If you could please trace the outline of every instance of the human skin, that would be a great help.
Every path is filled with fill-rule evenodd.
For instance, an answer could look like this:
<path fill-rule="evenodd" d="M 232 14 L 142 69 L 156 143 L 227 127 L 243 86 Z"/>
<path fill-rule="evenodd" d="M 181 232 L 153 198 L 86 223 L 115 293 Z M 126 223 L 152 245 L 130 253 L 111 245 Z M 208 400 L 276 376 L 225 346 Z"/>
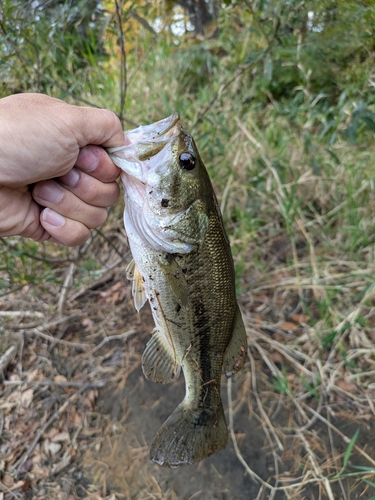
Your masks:
<path fill-rule="evenodd" d="M 120 122 L 114 113 L 108 110 L 75 106 L 45 95 L 28 93 L 9 96 L 0 100 L 0 236 L 22 236 L 38 241 L 49 241 L 69 246 L 81 245 L 89 238 L 91 230 L 103 224 L 107 216 L 107 208 L 117 201 L 120 192 L 116 180 L 120 171 L 112 162 L 103 148 L 120 146 L 127 143 Z"/>

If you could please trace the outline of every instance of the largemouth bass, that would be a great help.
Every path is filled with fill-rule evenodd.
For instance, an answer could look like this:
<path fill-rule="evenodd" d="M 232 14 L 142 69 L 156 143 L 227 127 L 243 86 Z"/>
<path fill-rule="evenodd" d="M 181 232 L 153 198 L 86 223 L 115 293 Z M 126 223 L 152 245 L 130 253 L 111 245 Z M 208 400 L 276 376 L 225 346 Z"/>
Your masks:
<path fill-rule="evenodd" d="M 241 368 L 245 362 L 247 344 L 244 326 L 236 298 L 233 261 L 217 201 L 208 174 L 192 137 L 181 128 L 179 116 L 176 112 L 166 119 L 126 132 L 131 144 L 108 150 L 113 162 L 122 169 L 121 176 L 125 193 L 124 222 L 133 259 L 128 268 L 128 277 L 133 280 L 133 296 L 138 312 L 148 299 L 156 327 L 142 357 L 143 372 L 148 379 L 160 383 L 168 383 L 177 378 L 182 367 L 186 386 L 185 398 L 159 430 L 151 446 L 150 459 L 162 466 L 176 467 L 196 462 L 226 447 L 228 438 L 228 432 L 220 392 L 221 373 L 223 369 L 228 377 Z"/>

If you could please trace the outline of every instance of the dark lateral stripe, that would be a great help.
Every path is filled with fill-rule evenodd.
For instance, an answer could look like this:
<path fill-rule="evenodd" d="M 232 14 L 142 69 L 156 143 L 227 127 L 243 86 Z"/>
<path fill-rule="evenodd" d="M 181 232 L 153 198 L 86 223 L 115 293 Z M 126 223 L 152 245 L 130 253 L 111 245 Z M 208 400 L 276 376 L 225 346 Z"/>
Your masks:
<path fill-rule="evenodd" d="M 197 360 L 201 371 L 201 388 L 199 392 L 199 406 L 210 407 L 213 400 L 214 395 L 211 384 L 206 384 L 211 381 L 212 377 L 215 372 L 212 368 L 212 362 L 210 354 L 210 326 L 209 315 L 203 302 L 199 299 L 193 304 L 194 316 L 194 327 L 196 331 L 195 336 L 195 352 L 199 354 L 199 360 Z M 201 297 L 201 290 L 196 290 L 196 295 Z"/>

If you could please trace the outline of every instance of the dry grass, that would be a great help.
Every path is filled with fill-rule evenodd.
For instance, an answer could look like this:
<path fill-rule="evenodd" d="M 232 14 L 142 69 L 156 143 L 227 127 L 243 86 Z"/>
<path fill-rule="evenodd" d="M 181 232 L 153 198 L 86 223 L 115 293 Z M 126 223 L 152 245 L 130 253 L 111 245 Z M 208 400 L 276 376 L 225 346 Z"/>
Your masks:
<path fill-rule="evenodd" d="M 149 316 L 135 314 L 124 270 L 130 258 L 122 225 L 120 204 L 100 232 L 80 249 L 66 251 L 52 245 L 38 246 L 13 239 L 2 242 L 0 317 L 0 455 L 0 500 L 17 498 L 162 500 L 309 499 L 347 500 L 375 498 L 375 378 L 374 331 L 375 321 L 374 254 L 375 201 L 370 152 L 338 142 L 329 154 L 323 142 L 306 153 L 302 133 L 309 129 L 306 123 L 298 132 L 270 106 L 259 115 L 236 108 L 235 93 L 241 89 L 235 83 L 196 129 L 198 146 L 214 181 L 232 245 L 238 280 L 239 296 L 249 339 L 249 362 L 235 382 L 224 383 L 223 389 L 231 439 L 228 449 L 198 464 L 178 471 L 163 470 L 148 461 L 148 445 L 158 427 L 182 398 L 182 382 L 164 388 L 145 381 L 139 369 L 140 357 L 153 324 Z M 129 114 L 135 122 L 140 116 L 155 120 L 181 106 L 186 109 L 186 130 L 198 119 L 201 102 L 191 107 L 189 95 L 180 96 L 178 83 L 168 89 L 168 100 L 158 98 L 165 95 L 165 79 L 143 74 L 138 67 L 139 83 L 129 96 Z M 165 68 L 166 80 L 176 70 L 173 61 Z M 103 105 L 110 106 L 107 95 L 103 95 Z"/>
<path fill-rule="evenodd" d="M 274 261 L 272 270 L 254 269 L 252 274 L 243 276 L 242 285 L 251 279 L 250 290 L 240 297 L 249 339 L 249 364 L 235 383 L 227 382 L 228 420 L 232 444 L 227 451 L 179 473 L 183 478 L 200 474 L 201 482 L 181 486 L 174 471 L 160 469 L 148 462 L 149 423 L 146 416 L 156 421 L 178 387 L 150 389 L 139 375 L 140 356 L 151 325 L 150 318 L 134 315 L 129 285 L 124 278 L 124 269 L 129 256 L 122 231 L 117 228 L 118 220 L 114 215 L 111 224 L 91 240 L 90 253 L 96 264 L 91 271 L 81 269 L 88 256 L 81 250 L 70 260 L 48 265 L 59 283 L 13 285 L 1 297 L 1 317 L 4 327 L 1 363 L 5 377 L 0 385 L 1 431 L 0 453 L 1 475 L 0 498 L 180 499 L 209 498 L 205 484 L 213 498 L 235 498 L 238 490 L 255 499 L 341 499 L 370 498 L 373 494 L 375 478 L 374 404 L 375 390 L 374 380 L 373 325 L 375 313 L 369 281 L 375 270 L 370 262 L 337 261 L 318 256 L 309 234 L 309 227 L 302 218 L 295 223 L 308 243 L 303 252 L 284 240 L 293 257 L 290 263 Z M 231 455 L 238 461 L 231 465 L 242 480 L 232 483 L 224 465 Z M 257 462 L 260 454 L 267 465 L 259 469 Z M 328 301 L 333 289 L 336 295 L 334 304 Z M 106 409 L 98 403 L 98 396 L 106 401 Z M 144 395 L 146 403 L 137 401 L 140 393 Z M 116 415 L 111 414 L 111 405 L 118 408 Z M 360 436 L 351 441 L 357 428 Z M 142 334 L 140 338 L 132 335 L 136 330 Z M 254 438 L 261 434 L 262 445 Z M 59 258 L 50 252 L 50 260 Z M 323 315 L 321 301 L 326 301 Z"/>
<path fill-rule="evenodd" d="M 204 59 L 216 50 L 209 40 L 181 41 L 176 46 L 169 36 L 155 38 L 142 31 L 124 45 L 122 25 L 118 33 L 122 46 L 121 65 L 114 56 L 105 68 L 98 65 L 102 95 L 79 97 L 122 112 L 127 88 L 126 122 L 154 121 L 178 109 L 187 130 L 193 130 L 201 154 L 213 179 L 233 249 L 240 300 L 248 335 L 250 360 L 238 378 L 222 385 L 231 441 L 226 450 L 196 465 L 175 471 L 159 468 L 148 461 L 148 445 L 160 425 L 183 397 L 182 380 L 166 387 L 145 382 L 140 370 L 140 358 L 153 324 L 149 316 L 136 314 L 124 270 L 130 259 L 118 204 L 108 223 L 78 250 L 65 250 L 52 245 L 37 245 L 14 238 L 0 242 L 0 500 L 24 499 L 229 500 L 350 500 L 375 498 L 375 296 L 375 203 L 371 144 L 362 149 L 340 139 L 332 146 L 319 138 L 319 121 L 329 120 L 307 96 L 298 103 L 292 96 L 286 106 L 269 95 L 270 103 L 249 103 L 248 91 L 257 75 L 246 71 L 254 66 L 237 62 L 238 47 L 247 48 L 249 32 L 228 18 L 237 31 L 222 45 L 226 52 L 232 43 L 234 53 L 222 57 L 218 66 L 205 74 Z M 47 67 L 44 73 L 56 95 L 63 89 L 74 103 L 69 83 L 55 82 Z M 346 120 L 335 133 L 339 138 L 352 118 L 347 107 Z M 19 57 L 34 75 L 35 64 L 21 53 Z M 123 76 L 119 85 L 115 74 L 118 67 Z M 131 48 L 125 65 L 125 46 Z M 297 63 L 303 75 L 309 70 Z"/>
<path fill-rule="evenodd" d="M 140 356 L 153 325 L 149 316 L 135 314 L 124 268 L 130 259 L 121 219 L 121 204 L 111 216 L 108 223 L 83 247 L 67 252 L 54 246 L 22 246 L 17 239 L 3 240 L 0 351 L 0 499 L 24 498 L 151 499 L 291 499 L 368 500 L 375 495 L 375 362 L 374 349 L 375 303 L 373 281 L 375 266 L 370 229 L 375 211 L 365 168 L 359 181 L 349 167 L 356 163 L 347 150 L 345 165 L 328 163 L 327 176 L 317 175 L 303 164 L 302 143 L 297 139 L 281 151 L 268 146 L 265 136 L 249 118 L 237 121 L 233 139 L 228 146 L 229 165 L 219 164 L 214 179 L 232 244 L 241 292 L 240 300 L 249 339 L 249 363 L 236 381 L 225 384 L 231 444 L 225 452 L 178 472 L 161 469 L 148 461 L 148 443 L 165 417 L 181 399 L 181 380 L 169 388 L 146 383 L 139 370 Z M 290 161 L 290 166 L 284 174 L 274 161 Z M 264 182 L 262 189 L 253 182 L 259 176 Z M 357 158 L 366 166 L 366 152 Z M 350 234 L 360 224 L 356 239 Z M 261 159 L 261 172 L 255 158 Z"/>

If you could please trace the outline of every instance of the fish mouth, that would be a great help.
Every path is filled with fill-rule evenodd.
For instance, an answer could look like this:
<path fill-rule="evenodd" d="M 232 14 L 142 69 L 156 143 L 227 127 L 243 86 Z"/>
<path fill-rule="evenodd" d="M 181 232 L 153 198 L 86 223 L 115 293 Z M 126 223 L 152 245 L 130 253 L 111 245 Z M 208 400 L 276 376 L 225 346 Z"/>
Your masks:
<path fill-rule="evenodd" d="M 147 160 L 150 160 L 157 154 L 180 133 L 181 129 L 179 113 L 176 112 L 168 117 L 148 125 L 142 125 L 125 133 L 131 143 L 125 146 L 107 148 L 107 152 L 114 163 L 121 169 L 128 174 L 140 180 L 145 173 L 145 168 L 150 169 L 150 165 L 146 166 Z"/>

